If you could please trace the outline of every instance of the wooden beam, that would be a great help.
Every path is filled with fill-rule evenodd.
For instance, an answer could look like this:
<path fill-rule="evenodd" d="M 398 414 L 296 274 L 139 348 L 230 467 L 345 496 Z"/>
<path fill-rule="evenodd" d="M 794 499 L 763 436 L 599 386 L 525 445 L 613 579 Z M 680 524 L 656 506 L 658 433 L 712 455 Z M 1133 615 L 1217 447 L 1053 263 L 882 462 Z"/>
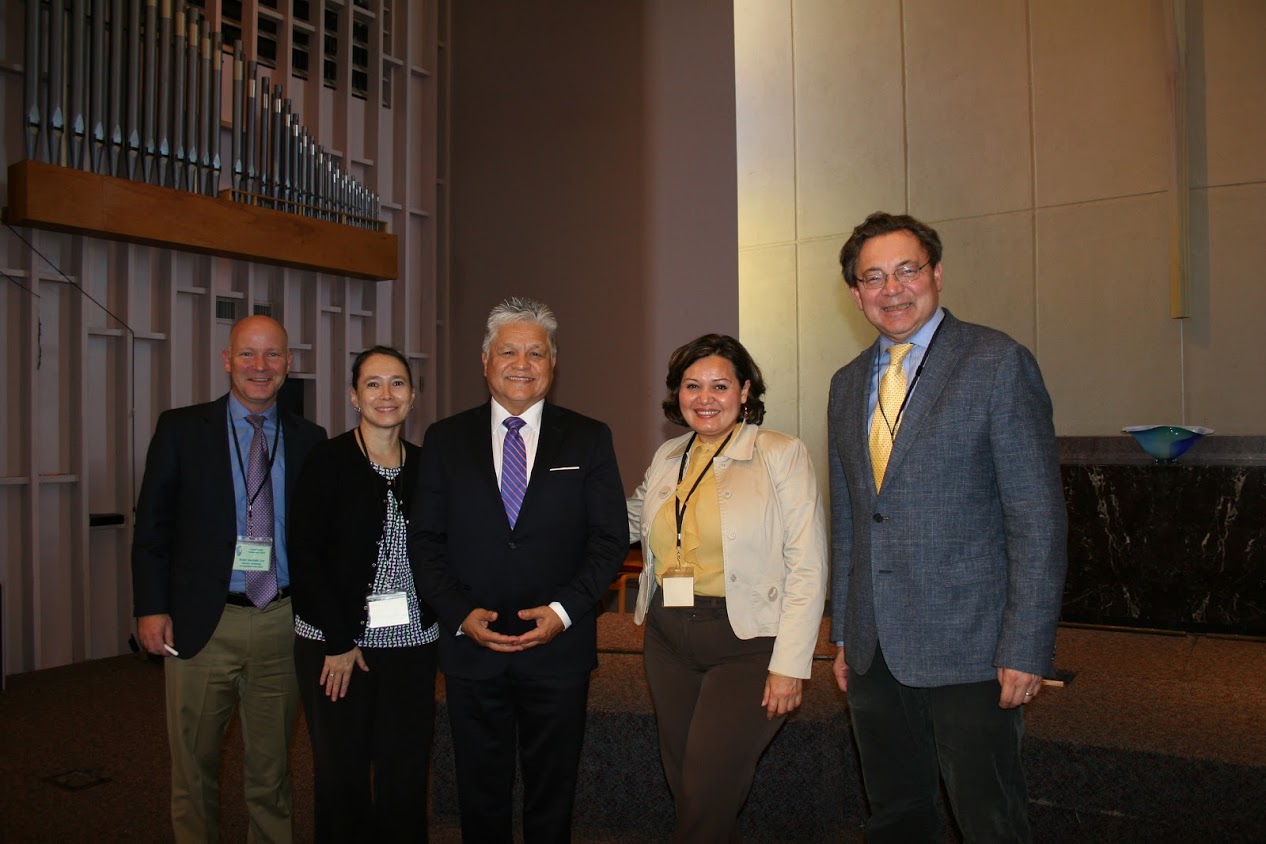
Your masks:
<path fill-rule="evenodd" d="M 25 159 L 9 166 L 9 195 L 2 219 L 10 225 L 54 230 L 380 281 L 397 278 L 397 236 L 236 202 Z"/>

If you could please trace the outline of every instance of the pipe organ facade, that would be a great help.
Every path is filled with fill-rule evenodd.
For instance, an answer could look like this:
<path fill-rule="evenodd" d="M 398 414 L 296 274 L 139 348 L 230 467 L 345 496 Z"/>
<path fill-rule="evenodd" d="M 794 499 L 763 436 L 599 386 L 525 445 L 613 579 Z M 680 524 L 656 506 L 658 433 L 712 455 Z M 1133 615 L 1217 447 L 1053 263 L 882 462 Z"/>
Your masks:
<path fill-rule="evenodd" d="M 0 11 L 0 70 L 5 118 L 0 167 L 8 207 L 16 198 L 13 166 L 28 163 L 90 175 L 114 198 L 101 207 L 106 221 L 166 209 L 154 224 L 204 234 L 221 202 L 241 209 L 242 233 L 214 232 L 227 242 L 225 251 L 163 247 L 161 237 L 122 242 L 71 227 L 53 230 L 17 224 L 0 228 L 0 314 L 6 333 L 0 376 L 7 399 L 0 420 L 0 673 L 14 673 L 127 652 L 131 625 L 129 557 L 132 511 L 154 422 L 164 409 L 211 399 L 228 389 L 220 358 L 233 320 L 264 312 L 284 323 L 295 359 L 282 399 L 335 434 L 353 424 L 346 398 L 349 365 L 356 352 L 380 342 L 395 345 L 408 355 L 421 384 L 407 437 L 417 442 L 427 423 L 448 411 L 444 366 L 447 301 L 447 0 L 21 0 Z M 394 235 L 397 277 L 379 282 L 295 262 L 233 258 L 233 240 L 289 228 L 308 235 L 347 230 L 355 237 Z M 37 196 L 64 204 L 69 215 L 100 196 Z"/>

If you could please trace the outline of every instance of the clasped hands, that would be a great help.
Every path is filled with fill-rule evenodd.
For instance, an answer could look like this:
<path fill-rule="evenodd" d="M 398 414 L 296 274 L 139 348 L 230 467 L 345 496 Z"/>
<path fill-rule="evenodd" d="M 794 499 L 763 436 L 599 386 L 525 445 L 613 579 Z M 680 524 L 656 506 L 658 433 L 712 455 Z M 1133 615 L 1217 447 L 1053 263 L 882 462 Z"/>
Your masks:
<path fill-rule="evenodd" d="M 515 636 L 505 635 L 490 629 L 489 625 L 498 618 L 498 612 L 481 608 L 473 609 L 460 626 L 462 633 L 481 646 L 497 652 L 511 653 L 546 644 L 565 629 L 562 620 L 551 607 L 546 605 L 517 611 L 518 619 L 535 622 L 535 627 L 528 632 Z"/>

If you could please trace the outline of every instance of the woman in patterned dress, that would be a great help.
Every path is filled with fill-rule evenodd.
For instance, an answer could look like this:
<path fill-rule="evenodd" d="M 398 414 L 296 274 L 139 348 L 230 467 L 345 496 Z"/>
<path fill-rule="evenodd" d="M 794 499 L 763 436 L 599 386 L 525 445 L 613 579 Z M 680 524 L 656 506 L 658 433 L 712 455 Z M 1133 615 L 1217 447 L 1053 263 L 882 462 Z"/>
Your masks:
<path fill-rule="evenodd" d="M 437 626 L 433 613 L 418 599 L 407 551 L 407 516 L 417 477 L 418 447 L 402 439 L 401 432 L 415 398 L 409 362 L 398 350 L 378 345 L 358 355 L 352 367 L 351 403 L 361 418 L 357 427 L 318 446 L 307 458 L 294 493 L 288 535 L 296 634 L 294 658 L 314 759 L 316 841 L 425 841 L 427 836 L 427 778 L 433 732 Z"/>

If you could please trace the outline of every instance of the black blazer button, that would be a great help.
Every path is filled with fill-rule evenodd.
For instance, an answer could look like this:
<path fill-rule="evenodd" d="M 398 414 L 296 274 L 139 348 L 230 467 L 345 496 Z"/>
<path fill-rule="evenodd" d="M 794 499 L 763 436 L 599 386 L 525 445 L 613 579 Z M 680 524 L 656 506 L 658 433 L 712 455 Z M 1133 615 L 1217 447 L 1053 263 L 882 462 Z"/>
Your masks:
<path fill-rule="evenodd" d="M 508 547 L 512 550 L 518 549 L 517 548 L 517 544 L 512 541 L 508 543 Z"/>
<path fill-rule="evenodd" d="M 885 518 L 882 514 L 876 513 L 873 516 L 873 521 L 877 523 L 881 523 L 885 520 L 886 516 Z"/>

